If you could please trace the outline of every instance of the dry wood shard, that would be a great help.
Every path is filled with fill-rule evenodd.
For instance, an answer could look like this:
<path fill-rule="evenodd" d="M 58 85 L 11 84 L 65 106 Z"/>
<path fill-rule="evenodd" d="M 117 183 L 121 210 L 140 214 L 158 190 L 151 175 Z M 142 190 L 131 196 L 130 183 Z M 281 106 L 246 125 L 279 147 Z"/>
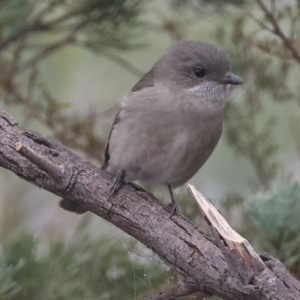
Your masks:
<path fill-rule="evenodd" d="M 229 250 L 235 250 L 239 255 L 253 270 L 255 275 L 259 275 L 266 267 L 264 263 L 248 241 L 231 228 L 227 221 L 209 200 L 204 197 L 194 186 L 189 184 L 188 186 L 188 190 L 196 202 L 207 222 L 218 242 L 218 244 L 223 243 L 220 247 L 224 255 L 231 257 L 230 261 L 226 263 L 235 264 L 237 263 L 232 259 L 232 255 L 229 254 Z M 233 265 L 232 267 L 235 269 L 239 266 Z M 216 233 L 219 235 L 216 237 Z"/>

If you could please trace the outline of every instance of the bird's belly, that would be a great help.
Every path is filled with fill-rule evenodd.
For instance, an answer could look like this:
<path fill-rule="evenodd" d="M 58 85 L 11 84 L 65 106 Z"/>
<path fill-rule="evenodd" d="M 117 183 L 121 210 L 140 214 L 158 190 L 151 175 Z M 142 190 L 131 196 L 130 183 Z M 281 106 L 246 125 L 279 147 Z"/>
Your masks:
<path fill-rule="evenodd" d="M 210 144 L 202 144 L 202 147 L 194 150 L 194 152 L 191 152 L 190 149 L 187 149 L 186 160 L 179 162 L 175 170 L 171 173 L 167 184 L 170 184 L 173 188 L 177 188 L 185 183 L 196 174 L 198 170 L 202 167 L 213 151 L 217 143 L 217 140 L 214 145 Z"/>
<path fill-rule="evenodd" d="M 157 184 L 171 185 L 174 188 L 180 186 L 188 181 L 201 168 L 213 151 L 218 142 L 221 132 L 220 128 L 216 127 L 215 129 L 205 133 L 202 132 L 197 134 L 197 131 L 193 133 L 189 132 L 182 132 L 174 137 L 173 142 L 169 145 L 168 149 L 163 149 L 154 155 L 145 155 L 143 159 L 139 160 L 139 164 L 132 168 L 127 168 L 128 179 L 138 179 L 142 181 Z"/>

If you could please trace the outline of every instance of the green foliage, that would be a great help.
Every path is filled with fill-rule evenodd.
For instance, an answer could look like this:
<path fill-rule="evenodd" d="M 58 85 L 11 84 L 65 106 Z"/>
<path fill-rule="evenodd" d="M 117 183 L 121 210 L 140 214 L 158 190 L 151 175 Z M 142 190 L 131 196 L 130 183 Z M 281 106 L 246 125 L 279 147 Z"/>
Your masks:
<path fill-rule="evenodd" d="M 171 4 L 172 4 L 174 8 L 185 8 L 190 7 L 194 9 L 202 10 L 204 7 L 211 6 L 218 10 L 224 9 L 226 6 L 230 5 L 241 6 L 243 5 L 248 1 L 244 0 L 197 0 L 193 1 L 185 0 L 171 0 Z"/>
<path fill-rule="evenodd" d="M 142 295 L 162 285 L 165 280 L 165 272 L 160 263 L 153 256 L 146 259 L 132 249 L 127 250 L 122 244 L 120 248 L 121 241 L 115 242 L 108 238 L 103 238 L 95 240 L 80 234 L 76 235 L 76 240 L 68 244 L 64 242 L 55 242 L 51 244 L 40 242 L 29 233 L 23 233 L 14 241 L 2 248 L 0 264 L 0 300 L 47 300 L 58 299 L 62 300 L 79 299 L 133 299 L 135 295 Z"/>
<path fill-rule="evenodd" d="M 14 296 L 19 293 L 20 293 L 21 289 L 21 285 L 20 285 L 14 280 L 14 276 L 19 272 L 23 265 L 23 261 L 21 260 L 15 264 L 13 265 L 8 265 L 4 256 L 4 254 L 2 248 L 0 248 L 0 300 L 8 299 Z"/>
<path fill-rule="evenodd" d="M 290 103 L 299 103 L 297 87 L 293 85 L 294 79 L 294 73 L 299 67 L 296 61 L 292 60 L 287 47 L 266 28 L 270 28 L 269 21 L 264 17 L 259 18 L 257 13 L 251 12 L 242 13 L 235 19 L 231 39 L 228 39 L 229 30 L 220 25 L 217 31 L 217 36 L 224 49 L 232 59 L 232 69 L 244 79 L 243 89 L 236 92 L 233 89 L 232 98 L 236 101 L 231 101 L 226 105 L 224 113 L 225 121 L 225 135 L 229 145 L 236 154 L 245 158 L 250 162 L 256 174 L 257 179 L 254 185 L 255 189 L 262 184 L 266 189 L 277 176 L 283 167 L 278 159 L 279 148 L 278 141 L 274 136 L 274 132 L 278 124 L 278 120 L 285 117 L 282 112 L 288 110 Z M 290 17 L 284 14 L 284 18 L 287 23 Z M 296 18 L 291 26 L 298 22 Z M 295 135 L 295 144 L 299 143 Z M 289 116 L 287 122 L 292 123 Z M 280 26 L 279 20 L 276 24 Z M 291 124 L 290 129 L 295 126 Z M 277 49 L 275 54 L 275 44 Z"/>
<path fill-rule="evenodd" d="M 292 180 L 288 180 L 284 181 L 275 181 L 269 190 L 257 194 L 247 201 L 247 206 L 249 210 L 250 216 L 256 228 L 260 247 L 265 251 L 270 252 L 278 258 L 293 272 L 300 275 L 300 238 L 299 234 L 300 228 L 299 220 L 300 210 L 300 183 Z"/>
<path fill-rule="evenodd" d="M 138 31 L 137 28 L 141 28 L 141 24 L 138 20 L 141 14 L 142 7 L 145 2 L 137 0 L 90 0 L 87 1 L 83 0 L 78 0 L 74 11 L 81 11 L 81 13 L 87 15 L 89 19 L 89 23 L 85 26 L 84 31 L 87 35 L 87 42 L 88 46 L 101 51 L 106 50 L 110 48 L 126 50 L 130 49 L 134 46 L 130 42 L 136 35 Z"/>
<path fill-rule="evenodd" d="M 280 165 L 275 155 L 278 153 L 278 146 L 274 138 L 273 131 L 277 121 L 276 116 L 270 116 L 263 121 L 263 125 L 257 126 L 258 121 L 262 114 L 265 116 L 264 106 L 256 106 L 255 99 L 251 97 L 256 97 L 253 93 L 248 95 L 250 101 L 248 103 L 246 97 L 242 103 L 229 103 L 226 107 L 224 114 L 226 121 L 226 129 L 225 133 L 228 142 L 237 155 L 247 157 L 250 161 L 256 173 L 259 183 L 264 186 L 267 187 L 276 176 Z"/>
<path fill-rule="evenodd" d="M 26 0 L 5 0 L 0 2 L 0 31 L 2 34 L 6 34 L 10 31 L 18 26 L 23 23 L 26 18 L 26 17 L 30 10 L 30 1 Z"/>
<path fill-rule="evenodd" d="M 143 27 L 140 21 L 146 1 L 132 0 L 98 0 L 56 1 L 49 0 L 41 1 L 27 1 L 12 0 L 0 2 L 0 31 L 2 26 L 3 30 L 0 34 L 0 93 L 6 105 L 25 107 L 26 111 L 23 122 L 28 123 L 28 120 L 36 120 L 47 128 L 53 133 L 54 137 L 73 149 L 77 149 L 88 156 L 97 160 L 101 157 L 100 152 L 104 150 L 105 141 L 99 129 L 99 119 L 96 111 L 92 110 L 88 116 L 81 113 L 69 114 L 69 104 L 55 98 L 42 80 L 39 71 L 40 63 L 49 55 L 60 50 L 67 45 L 73 45 L 84 48 L 97 53 L 105 53 L 113 50 L 130 50 L 143 44 L 135 42 L 137 35 Z M 9 25 L 10 31 L 4 31 Z"/>
<path fill-rule="evenodd" d="M 299 182 L 291 179 L 283 181 L 276 181 L 280 177 L 286 177 L 284 168 L 278 155 L 282 149 L 274 133 L 278 127 L 278 122 L 284 119 L 289 125 L 290 132 L 296 146 L 299 145 L 299 134 L 292 134 L 297 131 L 299 120 L 299 87 L 296 83 L 294 74 L 299 71 L 300 58 L 297 45 L 298 40 L 293 40 L 299 32 L 297 25 L 300 21 L 299 14 L 299 5 L 294 1 L 279 4 L 275 1 L 257 1 L 260 11 L 255 10 L 242 13 L 235 19 L 232 31 L 232 39 L 228 40 L 228 31 L 223 27 L 218 29 L 217 35 L 225 50 L 232 57 L 233 69 L 244 78 L 243 92 L 232 92 L 235 101 L 229 102 L 225 109 L 225 135 L 229 145 L 236 155 L 246 158 L 251 164 L 255 172 L 256 179 L 252 185 L 252 198 L 248 202 L 245 196 L 239 195 L 231 196 L 222 202 L 229 220 L 234 220 L 235 227 L 259 249 L 273 253 L 277 257 L 293 272 L 299 276 L 300 272 L 299 254 L 300 240 L 298 236 L 299 229 Z M 289 112 L 292 106 L 292 119 Z M 261 191 L 258 195 L 257 190 Z"/>

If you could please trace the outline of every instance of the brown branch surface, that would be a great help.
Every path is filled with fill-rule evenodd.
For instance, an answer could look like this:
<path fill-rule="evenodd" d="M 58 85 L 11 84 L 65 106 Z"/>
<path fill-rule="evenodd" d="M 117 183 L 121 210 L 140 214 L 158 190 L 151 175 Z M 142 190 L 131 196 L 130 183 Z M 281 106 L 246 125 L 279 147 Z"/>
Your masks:
<path fill-rule="evenodd" d="M 165 292 L 166 297 L 156 299 L 173 299 L 172 292 L 177 294 L 181 290 L 202 291 L 209 294 L 214 294 L 227 299 L 251 300 L 255 299 L 264 300 L 289 300 L 300 299 L 300 283 L 294 278 L 290 274 L 278 260 L 268 255 L 263 256 L 262 258 L 267 267 L 248 284 L 244 284 L 230 272 L 223 254 L 216 242 L 182 216 L 176 215 L 171 218 L 158 200 L 148 193 L 139 191 L 130 185 L 124 184 L 118 194 L 107 202 L 107 196 L 112 185 L 113 179 L 110 175 L 75 154 L 67 148 L 57 143 L 47 139 L 38 133 L 19 129 L 17 123 L 8 115 L 0 109 L 0 166 L 11 171 L 23 179 L 31 183 L 63 198 L 76 202 L 82 207 L 107 220 L 137 239 L 158 254 L 171 267 L 183 276 L 184 280 L 189 283 Z M 22 155 L 14 149 L 17 142 L 22 143 L 17 145 L 26 145 L 26 150 L 30 150 L 30 155 Z M 50 175 L 45 164 L 52 166 Z M 30 157 L 35 154 L 40 158 L 35 160 Z M 55 169 L 52 164 L 59 166 L 55 175 Z M 241 264 L 239 273 L 245 265 Z M 44 158 L 45 162 L 40 162 Z M 237 260 L 236 265 L 240 264 Z"/>
<path fill-rule="evenodd" d="M 190 285 L 186 282 L 180 282 L 179 284 L 172 288 L 168 290 L 161 292 L 156 295 L 151 296 L 143 299 L 144 300 L 166 300 L 166 299 L 170 300 L 174 300 L 180 297 L 188 295 L 198 290 L 195 287 Z"/>

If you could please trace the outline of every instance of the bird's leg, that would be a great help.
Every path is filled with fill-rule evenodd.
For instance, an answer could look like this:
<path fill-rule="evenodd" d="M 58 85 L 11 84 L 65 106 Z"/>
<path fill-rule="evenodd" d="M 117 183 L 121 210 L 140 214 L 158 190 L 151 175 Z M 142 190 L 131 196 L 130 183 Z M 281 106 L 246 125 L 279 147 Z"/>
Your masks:
<path fill-rule="evenodd" d="M 167 185 L 171 199 L 171 203 L 169 203 L 166 207 L 166 209 L 170 212 L 170 216 L 171 218 L 173 214 L 177 212 L 177 209 L 178 207 L 173 194 L 172 187 L 169 185 Z"/>
<path fill-rule="evenodd" d="M 107 200 L 108 202 L 111 199 L 120 188 L 121 187 L 126 175 L 125 170 L 118 170 L 112 186 L 110 192 L 110 194 Z"/>

